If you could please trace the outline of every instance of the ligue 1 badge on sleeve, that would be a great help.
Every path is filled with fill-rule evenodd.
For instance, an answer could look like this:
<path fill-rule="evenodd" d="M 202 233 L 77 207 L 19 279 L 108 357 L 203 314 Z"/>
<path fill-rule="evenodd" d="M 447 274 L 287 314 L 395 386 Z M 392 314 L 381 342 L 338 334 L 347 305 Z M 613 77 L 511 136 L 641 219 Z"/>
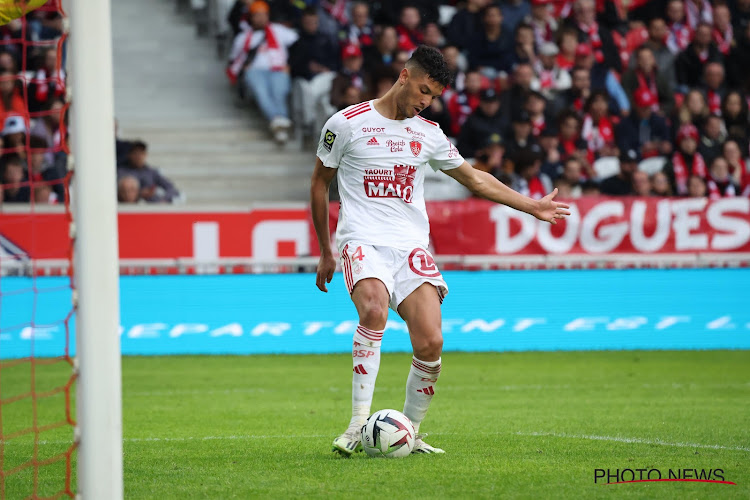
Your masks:
<path fill-rule="evenodd" d="M 419 154 L 420 154 L 422 146 L 420 142 L 414 140 L 409 142 L 411 150 L 411 151 L 416 158 Z"/>
<path fill-rule="evenodd" d="M 331 152 L 336 136 L 336 134 L 327 129 L 324 135 L 323 145 L 326 150 L 330 152 Z"/>

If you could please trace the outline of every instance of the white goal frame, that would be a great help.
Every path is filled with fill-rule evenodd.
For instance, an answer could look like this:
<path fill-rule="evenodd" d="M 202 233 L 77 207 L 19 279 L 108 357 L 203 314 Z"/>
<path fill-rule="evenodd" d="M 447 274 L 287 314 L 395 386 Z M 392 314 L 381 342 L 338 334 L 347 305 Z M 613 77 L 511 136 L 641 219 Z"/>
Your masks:
<path fill-rule="evenodd" d="M 111 16 L 110 0 L 68 0 L 66 6 L 70 21 L 70 78 L 73 94 L 71 122 L 74 169 L 71 191 L 73 219 L 75 285 L 74 300 L 76 307 L 77 422 L 76 437 L 78 441 L 77 498 L 121 500 L 123 495 L 121 371 L 119 328 L 119 289 L 117 211 L 114 139 L 114 113 Z"/>

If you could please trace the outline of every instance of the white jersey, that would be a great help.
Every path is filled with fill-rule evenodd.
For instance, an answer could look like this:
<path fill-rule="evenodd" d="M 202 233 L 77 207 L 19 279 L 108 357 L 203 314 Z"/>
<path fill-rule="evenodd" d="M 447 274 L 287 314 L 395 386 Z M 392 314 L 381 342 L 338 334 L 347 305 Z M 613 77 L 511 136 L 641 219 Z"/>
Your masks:
<path fill-rule="evenodd" d="M 333 115 L 323 128 L 316 153 L 325 167 L 337 169 L 338 188 L 341 201 L 336 237 L 339 252 L 345 242 L 353 240 L 376 246 L 385 246 L 402 249 L 427 248 L 429 241 L 429 224 L 425 206 L 424 193 L 425 168 L 432 167 L 435 171 L 457 168 L 465 161 L 436 123 L 417 116 L 403 120 L 393 120 L 383 117 L 373 106 L 374 101 L 368 101 L 347 108 Z"/>

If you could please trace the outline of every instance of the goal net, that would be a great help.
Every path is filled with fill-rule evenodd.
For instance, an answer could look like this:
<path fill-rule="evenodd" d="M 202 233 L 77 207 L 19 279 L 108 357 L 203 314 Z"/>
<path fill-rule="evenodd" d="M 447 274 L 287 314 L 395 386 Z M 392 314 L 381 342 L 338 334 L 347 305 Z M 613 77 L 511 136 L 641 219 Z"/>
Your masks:
<path fill-rule="evenodd" d="M 67 115 L 68 104 L 65 65 L 67 54 L 66 15 L 59 0 L 50 0 L 42 8 L 0 27 L 0 123 L 2 138 L 0 212 L 0 498 L 54 498 L 74 496 L 75 422 L 74 396 L 76 376 L 72 351 L 74 310 L 73 306 L 72 239 L 63 237 L 64 246 L 49 245 L 50 235 L 68 234 L 72 218 L 69 202 Z"/>

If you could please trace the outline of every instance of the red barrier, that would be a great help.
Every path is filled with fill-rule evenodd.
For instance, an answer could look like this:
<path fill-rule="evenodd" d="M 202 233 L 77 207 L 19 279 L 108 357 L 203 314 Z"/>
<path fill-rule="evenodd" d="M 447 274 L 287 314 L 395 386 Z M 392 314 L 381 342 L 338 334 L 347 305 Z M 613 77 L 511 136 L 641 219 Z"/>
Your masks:
<path fill-rule="evenodd" d="M 595 255 L 611 253 L 632 254 L 717 252 L 742 253 L 750 252 L 750 199 L 736 197 L 710 202 L 701 199 L 615 198 L 582 199 L 571 202 L 571 218 L 553 226 L 508 208 L 481 200 L 472 200 L 428 203 L 433 247 L 437 255 Z M 318 254 L 317 244 L 307 208 L 289 207 L 213 212 L 164 210 L 125 212 L 119 214 L 121 259 L 193 259 L 207 263 L 222 258 L 247 258 L 268 259 Z M 0 258 L 32 256 L 38 259 L 63 259 L 68 245 L 68 229 L 64 214 L 32 214 L 44 223 L 29 224 L 30 213 L 5 213 L 0 216 Z M 331 231 L 335 230 L 339 204 L 331 203 Z"/>

